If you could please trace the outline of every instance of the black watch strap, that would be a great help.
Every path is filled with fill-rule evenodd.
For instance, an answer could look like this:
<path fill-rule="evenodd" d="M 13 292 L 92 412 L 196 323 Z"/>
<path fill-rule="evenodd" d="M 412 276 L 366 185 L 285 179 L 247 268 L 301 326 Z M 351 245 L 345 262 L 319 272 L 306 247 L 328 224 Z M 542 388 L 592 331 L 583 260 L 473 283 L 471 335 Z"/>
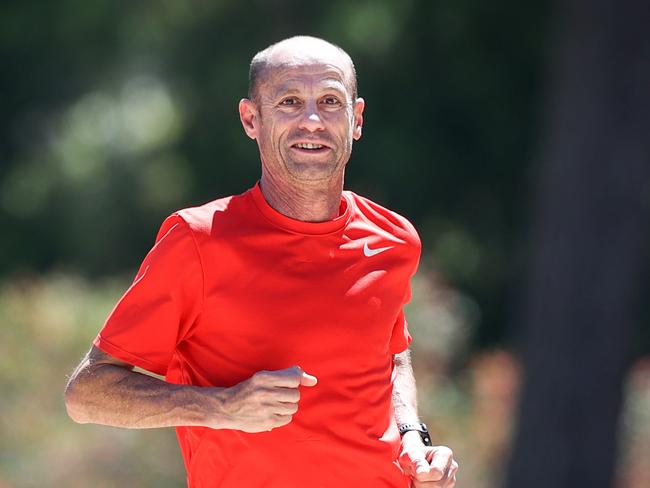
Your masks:
<path fill-rule="evenodd" d="M 419 433 L 423 443 L 426 446 L 432 446 L 431 440 L 426 424 L 422 423 L 415 423 L 411 424 L 405 424 L 399 425 L 399 433 L 402 437 L 406 432 L 411 431 L 416 431 Z"/>

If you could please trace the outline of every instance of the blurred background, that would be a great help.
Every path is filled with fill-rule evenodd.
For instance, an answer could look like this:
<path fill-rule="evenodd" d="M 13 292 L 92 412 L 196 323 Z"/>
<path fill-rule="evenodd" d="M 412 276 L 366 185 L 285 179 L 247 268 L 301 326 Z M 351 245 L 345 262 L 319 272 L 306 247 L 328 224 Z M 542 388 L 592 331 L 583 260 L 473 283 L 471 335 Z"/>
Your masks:
<path fill-rule="evenodd" d="M 0 6 L 0 416 L 0 487 L 184 486 L 184 472 L 173 430 L 133 431 L 74 424 L 66 415 L 62 399 L 66 376 L 79 361 L 151 246 L 161 220 L 174 210 L 247 190 L 260 176 L 256 145 L 242 134 L 236 103 L 246 94 L 248 62 L 257 51 L 282 38 L 298 34 L 319 35 L 344 47 L 356 62 L 360 93 L 366 100 L 364 138 L 355 146 L 345 186 L 403 214 L 417 226 L 423 241 L 423 257 L 408 310 L 421 412 L 437 443 L 452 446 L 462 466 L 457 487 L 595 487 L 638 488 L 650 486 L 650 351 L 647 232 L 650 221 L 650 46 L 648 5 L 632 0 L 502 2 L 405 0 L 307 2 L 289 1 L 64 0 L 49 2 L 5 0 Z"/>

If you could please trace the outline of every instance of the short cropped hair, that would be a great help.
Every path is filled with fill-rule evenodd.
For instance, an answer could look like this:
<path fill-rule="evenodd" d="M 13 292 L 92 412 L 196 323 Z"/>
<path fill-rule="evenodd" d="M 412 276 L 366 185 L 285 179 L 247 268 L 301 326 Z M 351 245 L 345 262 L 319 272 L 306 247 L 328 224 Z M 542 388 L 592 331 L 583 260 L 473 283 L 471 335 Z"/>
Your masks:
<path fill-rule="evenodd" d="M 263 77 L 264 72 L 269 68 L 269 58 L 274 48 L 281 43 L 290 40 L 298 40 L 302 38 L 307 39 L 317 39 L 306 36 L 297 36 L 292 38 L 286 39 L 273 44 L 258 53 L 252 58 L 249 69 L 248 99 L 255 101 L 258 94 L 259 85 Z M 346 51 L 339 46 L 330 42 L 321 40 L 331 45 L 341 52 L 349 62 L 351 73 L 351 84 L 350 88 L 352 93 L 353 101 L 357 99 L 358 95 L 357 80 L 356 70 L 353 61 Z"/>

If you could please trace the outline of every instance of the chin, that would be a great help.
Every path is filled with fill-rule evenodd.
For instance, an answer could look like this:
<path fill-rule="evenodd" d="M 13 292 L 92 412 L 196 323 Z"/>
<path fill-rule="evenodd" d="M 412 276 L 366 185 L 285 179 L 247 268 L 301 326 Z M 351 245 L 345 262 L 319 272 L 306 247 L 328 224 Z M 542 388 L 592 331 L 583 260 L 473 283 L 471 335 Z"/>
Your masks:
<path fill-rule="evenodd" d="M 333 164 L 316 164 L 311 162 L 309 163 L 295 163 L 288 166 L 288 171 L 293 178 L 304 181 L 316 181 L 329 180 L 336 176 L 340 167 L 339 165 Z"/>

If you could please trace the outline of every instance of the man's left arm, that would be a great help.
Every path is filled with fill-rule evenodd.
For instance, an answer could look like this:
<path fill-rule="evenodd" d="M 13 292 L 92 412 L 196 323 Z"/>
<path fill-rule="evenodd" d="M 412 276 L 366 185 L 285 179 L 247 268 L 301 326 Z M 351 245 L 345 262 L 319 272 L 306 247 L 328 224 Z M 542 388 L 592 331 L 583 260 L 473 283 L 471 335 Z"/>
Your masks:
<path fill-rule="evenodd" d="M 404 470 L 412 479 L 412 487 L 417 488 L 451 488 L 455 486 L 458 463 L 454 460 L 452 450 L 445 446 L 425 446 L 418 431 L 408 431 L 402 436 L 399 461 Z M 393 387 L 393 403 L 395 415 L 398 426 L 409 424 L 419 424 L 420 422 L 417 411 L 417 396 L 414 376 L 410 358 L 410 352 L 407 348 L 404 352 L 393 355 L 396 375 Z"/>

